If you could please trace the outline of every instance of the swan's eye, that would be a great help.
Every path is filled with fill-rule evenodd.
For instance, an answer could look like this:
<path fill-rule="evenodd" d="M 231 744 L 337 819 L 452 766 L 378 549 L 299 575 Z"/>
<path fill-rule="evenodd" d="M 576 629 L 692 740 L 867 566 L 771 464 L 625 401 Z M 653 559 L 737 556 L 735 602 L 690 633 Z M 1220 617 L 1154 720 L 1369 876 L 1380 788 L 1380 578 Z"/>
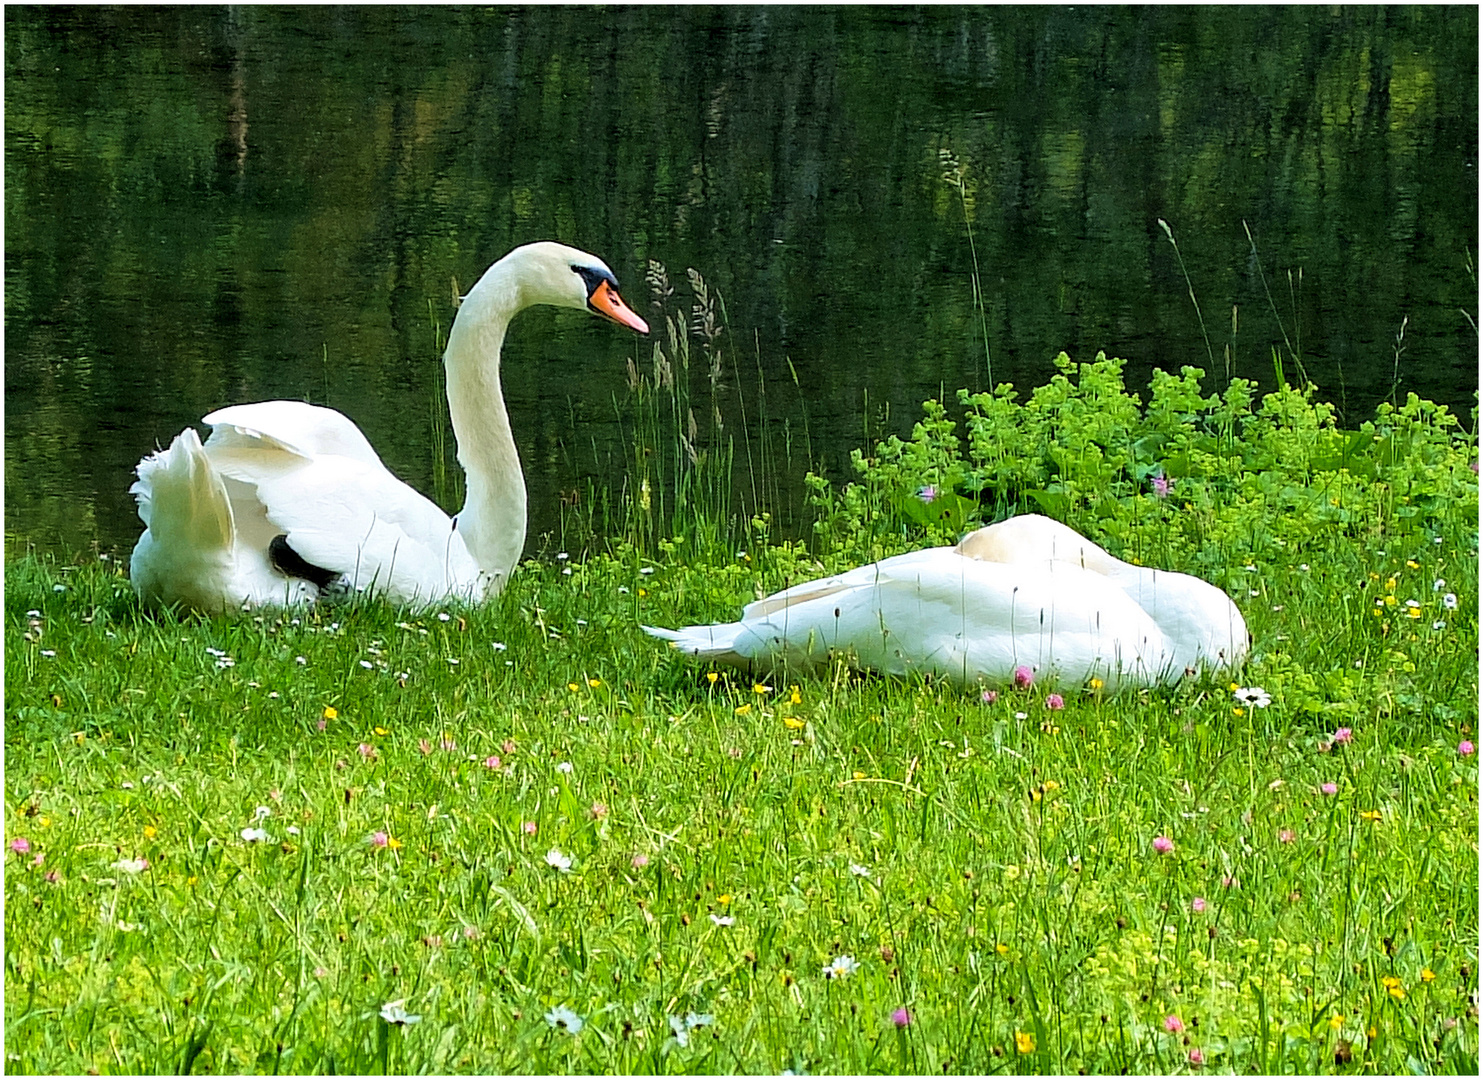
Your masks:
<path fill-rule="evenodd" d="M 604 282 L 608 282 L 616 289 L 616 284 L 609 275 L 600 270 L 593 268 L 574 264 L 569 268 L 583 280 L 587 296 L 591 298 L 597 290 Z"/>

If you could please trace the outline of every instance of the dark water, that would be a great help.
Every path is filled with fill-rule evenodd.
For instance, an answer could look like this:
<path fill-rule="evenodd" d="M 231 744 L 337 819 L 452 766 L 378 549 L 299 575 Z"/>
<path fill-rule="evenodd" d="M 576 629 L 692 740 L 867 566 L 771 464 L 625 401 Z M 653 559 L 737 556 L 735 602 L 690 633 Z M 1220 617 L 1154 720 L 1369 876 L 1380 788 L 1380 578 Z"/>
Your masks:
<path fill-rule="evenodd" d="M 797 440 L 806 416 L 814 461 L 839 478 L 846 453 L 870 435 L 908 431 L 922 397 L 1011 379 L 1024 391 L 1049 376 L 1054 353 L 1124 355 L 1135 387 L 1153 367 L 1212 366 L 1179 266 L 1155 219 L 1171 223 L 1203 311 L 1216 371 L 1273 383 L 1271 351 L 1288 337 L 1315 381 L 1355 424 L 1390 392 L 1401 323 L 1400 386 L 1468 411 L 1477 389 L 1477 8 L 779 8 L 5 9 L 5 481 L 7 537 L 68 550 L 94 541 L 127 549 L 141 529 L 126 491 L 138 456 L 222 404 L 285 396 L 333 405 L 357 420 L 396 473 L 431 493 L 438 366 L 430 317 L 449 322 L 452 278 L 466 286 L 514 244 L 555 237 L 603 256 L 643 313 L 647 259 L 666 263 L 685 300 L 684 268 L 697 267 L 724 299 L 731 332 L 723 410 L 734 433 L 765 406 L 794 482 L 808 466 Z M 559 491 L 611 478 L 627 451 L 625 358 L 649 358 L 634 336 L 576 313 L 539 311 L 516 321 L 505 354 L 507 395 L 531 490 L 533 538 L 556 524 Z M 964 170 L 973 247 L 959 190 L 944 180 L 944 151 Z M 986 298 L 982 323 L 971 299 L 975 253 Z"/>

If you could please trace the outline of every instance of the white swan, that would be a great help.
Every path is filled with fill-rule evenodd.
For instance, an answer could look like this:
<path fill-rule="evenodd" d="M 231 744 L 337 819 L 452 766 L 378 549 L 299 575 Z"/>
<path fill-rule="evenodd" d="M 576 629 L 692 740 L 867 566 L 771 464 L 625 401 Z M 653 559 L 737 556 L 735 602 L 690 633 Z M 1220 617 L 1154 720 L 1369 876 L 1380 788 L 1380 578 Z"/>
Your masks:
<path fill-rule="evenodd" d="M 1248 639 L 1240 613 L 1221 590 L 1190 576 L 1128 566 L 1063 525 L 1028 515 L 974 532 L 957 545 L 900 555 L 838 575 L 798 585 L 746 606 L 740 622 L 669 630 L 645 627 L 650 634 L 672 641 L 680 651 L 748 669 L 787 667 L 818 670 L 835 654 L 847 655 L 855 666 L 890 674 L 931 673 L 961 684 L 1006 684 L 1020 665 L 1029 666 L 1039 679 L 1073 685 L 1098 677 L 1107 689 L 1172 683 L 1204 667 L 1234 666 L 1245 654 Z"/>
<path fill-rule="evenodd" d="M 188 427 L 167 449 L 141 460 L 133 487 L 146 529 L 131 555 L 131 582 L 148 604 L 178 604 L 210 612 L 315 601 L 347 590 L 381 593 L 395 602 L 418 605 L 450 598 L 477 601 L 502 589 L 522 552 L 526 526 L 526 489 L 500 386 L 500 353 L 507 326 L 517 312 L 536 304 L 583 308 L 645 334 L 647 324 L 622 302 L 612 271 L 595 256 L 556 243 L 542 242 L 519 247 L 491 266 L 464 299 L 450 330 L 444 361 L 451 419 L 467 484 L 467 501 L 455 518 L 390 474 L 357 426 L 334 410 L 286 400 L 226 407 L 203 418 L 214 430 L 205 443 Z"/>

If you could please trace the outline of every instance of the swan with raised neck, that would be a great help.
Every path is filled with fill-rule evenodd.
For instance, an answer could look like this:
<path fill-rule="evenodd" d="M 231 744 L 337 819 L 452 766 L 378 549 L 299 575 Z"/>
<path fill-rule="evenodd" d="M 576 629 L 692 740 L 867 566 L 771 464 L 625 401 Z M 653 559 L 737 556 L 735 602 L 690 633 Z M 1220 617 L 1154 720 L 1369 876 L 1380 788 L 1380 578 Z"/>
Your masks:
<path fill-rule="evenodd" d="M 383 593 L 395 601 L 418 604 L 449 598 L 480 600 L 503 589 L 520 556 L 526 532 L 526 488 L 501 388 L 499 355 L 510 320 L 535 303 L 584 309 L 645 334 L 648 326 L 620 298 L 612 271 L 597 257 L 562 244 L 542 242 L 520 246 L 490 267 L 466 296 L 452 325 L 444 356 L 447 394 L 459 460 L 467 475 L 467 500 L 455 519 L 390 474 L 356 425 L 335 410 L 282 400 L 226 407 L 204 418 L 214 431 L 204 445 L 189 427 L 167 449 L 141 460 L 135 492 L 146 528 L 131 559 L 131 578 L 145 601 L 220 611 L 238 607 L 313 602 L 344 589 Z"/>

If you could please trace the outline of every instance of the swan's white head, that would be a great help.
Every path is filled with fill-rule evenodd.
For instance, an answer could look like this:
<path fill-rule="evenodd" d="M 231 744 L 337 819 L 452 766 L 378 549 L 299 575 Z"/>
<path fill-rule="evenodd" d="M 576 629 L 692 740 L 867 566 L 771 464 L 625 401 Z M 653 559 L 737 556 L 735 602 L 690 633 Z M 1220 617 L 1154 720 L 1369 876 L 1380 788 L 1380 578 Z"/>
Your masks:
<path fill-rule="evenodd" d="M 587 310 L 642 333 L 648 333 L 647 323 L 628 307 L 619 294 L 616 278 L 603 260 L 581 250 L 554 242 L 545 241 L 528 244 L 513 250 L 491 267 L 484 279 L 509 278 L 517 284 L 522 306 L 543 304 Z"/>

